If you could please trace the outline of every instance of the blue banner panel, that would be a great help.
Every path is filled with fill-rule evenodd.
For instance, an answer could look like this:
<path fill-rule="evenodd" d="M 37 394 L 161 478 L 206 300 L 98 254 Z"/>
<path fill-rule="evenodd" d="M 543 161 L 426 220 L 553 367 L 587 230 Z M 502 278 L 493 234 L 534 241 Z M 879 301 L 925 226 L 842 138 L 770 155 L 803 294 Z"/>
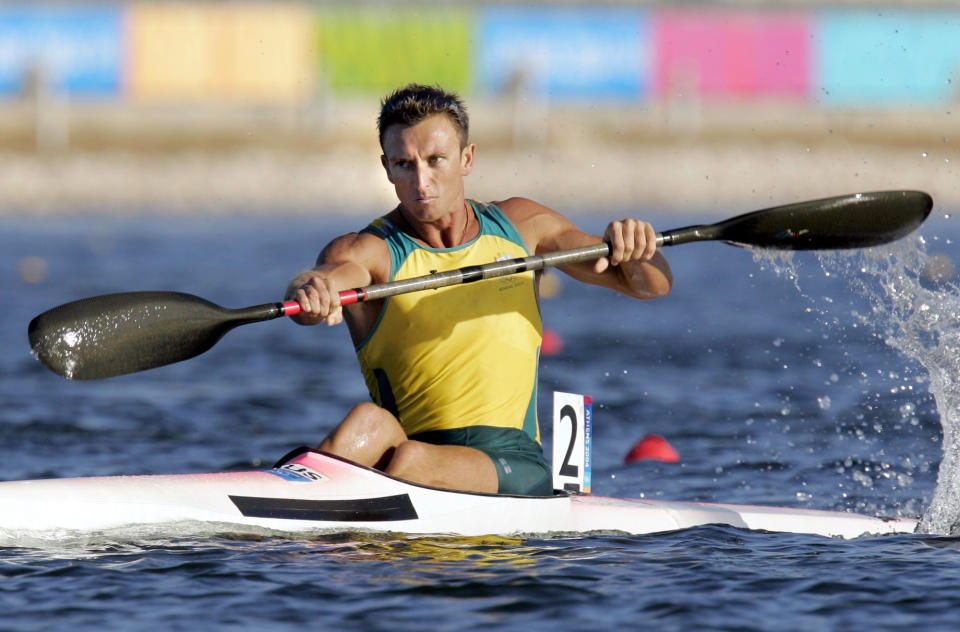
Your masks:
<path fill-rule="evenodd" d="M 896 10 L 868 11 L 838 10 L 821 13 L 819 28 L 818 88 L 811 96 L 826 104 L 859 106 L 922 105 L 936 104 L 957 98 L 960 79 L 960 11 L 916 10 L 912 11 Z"/>
<path fill-rule="evenodd" d="M 111 96 L 119 94 L 122 88 L 124 47 L 122 9 L 114 6 L 71 6 L 67 5 L 35 6 L 0 6 L 0 98 L 23 94 L 31 77 L 42 77 L 55 91 L 77 96 Z"/>
<path fill-rule="evenodd" d="M 637 99 L 644 97 L 650 83 L 650 49 L 649 22 L 644 11 L 629 9 L 488 8 L 478 13 L 474 46 L 476 86 L 480 91 L 497 94 L 505 92 L 514 87 L 531 91 L 540 96 L 562 99 L 618 98 Z"/>

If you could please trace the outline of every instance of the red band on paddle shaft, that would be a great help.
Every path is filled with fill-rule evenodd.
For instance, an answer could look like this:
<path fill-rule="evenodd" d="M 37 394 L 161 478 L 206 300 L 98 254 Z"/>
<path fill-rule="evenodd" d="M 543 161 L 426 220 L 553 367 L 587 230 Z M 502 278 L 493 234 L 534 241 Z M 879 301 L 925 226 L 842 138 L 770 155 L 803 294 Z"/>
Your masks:
<path fill-rule="evenodd" d="M 363 301 L 366 295 L 363 289 L 355 289 L 353 290 L 346 290 L 342 291 L 338 294 L 341 305 L 348 305 Z M 292 316 L 302 313 L 301 305 L 296 301 L 291 300 L 282 303 L 281 310 L 283 316 Z"/>
<path fill-rule="evenodd" d="M 339 300 L 341 305 L 348 305 L 360 302 L 365 299 L 365 292 L 361 289 L 355 289 L 351 290 L 345 290 L 338 293 Z"/>

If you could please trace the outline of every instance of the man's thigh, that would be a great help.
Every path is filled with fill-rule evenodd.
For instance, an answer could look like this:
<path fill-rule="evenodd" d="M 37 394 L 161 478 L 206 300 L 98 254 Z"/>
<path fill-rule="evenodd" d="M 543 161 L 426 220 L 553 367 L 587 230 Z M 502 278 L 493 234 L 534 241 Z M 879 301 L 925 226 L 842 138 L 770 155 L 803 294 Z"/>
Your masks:
<path fill-rule="evenodd" d="M 438 445 L 410 440 L 398 446 L 386 470 L 389 474 L 418 483 L 454 490 L 493 493 L 498 492 L 499 482 L 497 470 L 491 458 L 478 449 L 454 445 Z"/>

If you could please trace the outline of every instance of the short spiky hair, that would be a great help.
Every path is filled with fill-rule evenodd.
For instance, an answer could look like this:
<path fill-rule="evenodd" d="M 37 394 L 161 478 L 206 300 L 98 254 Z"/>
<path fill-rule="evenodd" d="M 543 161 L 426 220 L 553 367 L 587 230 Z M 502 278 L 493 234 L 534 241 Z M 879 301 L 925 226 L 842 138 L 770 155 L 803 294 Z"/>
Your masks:
<path fill-rule="evenodd" d="M 457 129 L 461 147 L 467 146 L 469 130 L 469 119 L 465 105 L 457 93 L 445 91 L 441 88 L 412 83 L 397 90 L 382 100 L 378 124 L 379 140 L 382 148 L 385 131 L 393 124 L 400 124 L 406 127 L 413 126 L 430 116 L 437 114 L 446 114 Z"/>

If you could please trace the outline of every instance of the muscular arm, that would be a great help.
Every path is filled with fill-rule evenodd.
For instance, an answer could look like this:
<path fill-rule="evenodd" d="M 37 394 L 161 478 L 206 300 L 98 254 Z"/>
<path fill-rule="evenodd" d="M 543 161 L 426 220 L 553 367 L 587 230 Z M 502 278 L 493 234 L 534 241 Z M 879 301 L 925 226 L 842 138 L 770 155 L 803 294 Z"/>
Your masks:
<path fill-rule="evenodd" d="M 344 320 L 344 308 L 340 305 L 338 291 L 364 286 L 385 280 L 389 272 L 389 253 L 382 239 L 363 233 L 351 233 L 334 239 L 320 253 L 315 267 L 299 273 L 289 282 L 285 295 L 286 300 L 297 300 L 301 307 L 301 313 L 293 317 L 294 322 L 304 325 L 313 325 L 325 322 L 329 325 L 336 325 Z M 354 310 L 347 321 L 362 320 L 361 315 L 369 309 L 357 305 L 346 308 Z M 350 322 L 352 330 L 355 322 Z"/>
<path fill-rule="evenodd" d="M 512 198 L 499 204 L 517 227 L 529 247 L 537 254 L 573 248 L 608 241 L 613 245 L 613 255 L 595 261 L 568 265 L 559 268 L 580 281 L 609 288 L 635 298 L 650 299 L 666 295 L 672 287 L 672 272 L 664 256 L 657 250 L 655 231 L 649 223 L 632 219 L 611 222 L 602 237 L 585 233 L 565 217 L 546 207 L 525 198 Z"/>

